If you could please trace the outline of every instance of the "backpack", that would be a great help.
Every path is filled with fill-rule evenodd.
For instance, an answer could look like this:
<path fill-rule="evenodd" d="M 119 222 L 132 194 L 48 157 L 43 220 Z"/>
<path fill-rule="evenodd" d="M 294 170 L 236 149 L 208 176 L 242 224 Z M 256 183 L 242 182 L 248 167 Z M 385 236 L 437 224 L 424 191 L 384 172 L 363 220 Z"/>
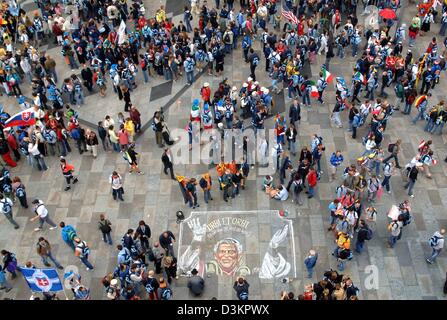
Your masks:
<path fill-rule="evenodd" d="M 172 290 L 169 288 L 164 288 L 161 294 L 161 299 L 163 300 L 167 300 L 171 299 L 172 295 Z"/>
<path fill-rule="evenodd" d="M 6 214 L 10 213 L 12 211 L 12 207 L 10 203 L 5 199 L 6 200 L 0 202 L 3 204 L 3 213 Z"/>
<path fill-rule="evenodd" d="M 155 290 L 153 286 L 152 287 L 151 283 L 148 282 L 145 287 L 146 290 L 148 294 L 150 294 L 154 292 Z"/>
<path fill-rule="evenodd" d="M 249 295 L 247 291 L 243 291 L 239 293 L 239 299 L 242 300 L 248 300 L 248 295 Z"/>
<path fill-rule="evenodd" d="M 100 230 L 104 233 L 109 233 L 111 230 L 111 228 L 109 224 L 109 222 L 106 218 L 106 220 L 102 221 L 99 222 L 100 226 Z"/>
<path fill-rule="evenodd" d="M 230 41 L 230 37 L 228 33 L 224 36 L 224 42 L 226 43 Z"/>
<path fill-rule="evenodd" d="M 194 185 L 191 183 L 187 183 L 186 188 L 189 192 L 193 192 L 194 190 Z"/>
<path fill-rule="evenodd" d="M 428 240 L 429 244 L 432 248 L 437 246 L 439 242 L 440 239 L 443 239 L 443 237 L 439 237 L 434 235 Z"/>
<path fill-rule="evenodd" d="M 200 187 L 203 189 L 205 189 L 208 185 L 207 181 L 203 178 L 201 178 L 199 182 Z"/>
<path fill-rule="evenodd" d="M 300 193 L 303 189 L 303 185 L 302 180 L 298 180 L 293 182 L 294 186 L 294 192 L 296 193 Z"/>
<path fill-rule="evenodd" d="M 390 143 L 388 146 L 388 152 L 391 152 L 392 154 L 395 144 L 396 143 Z"/>
<path fill-rule="evenodd" d="M 398 216 L 402 216 L 403 220 L 403 226 L 405 226 L 411 223 L 412 219 L 412 217 L 409 212 L 404 212 L 406 213 L 402 213 Z"/>
<path fill-rule="evenodd" d="M 80 241 L 82 242 L 77 245 L 77 248 L 80 248 L 82 250 L 81 253 L 83 257 L 85 257 L 90 254 L 90 249 L 87 245 L 85 241 Z"/>
<path fill-rule="evenodd" d="M 70 133 L 71 135 L 71 137 L 75 140 L 81 139 L 80 138 L 80 133 L 78 128 L 73 129 Z"/>
<path fill-rule="evenodd" d="M 24 185 L 19 185 L 16 190 L 16 195 L 19 199 L 20 198 L 25 196 L 25 190 L 23 186 Z"/>
<path fill-rule="evenodd" d="M 366 234 L 365 239 L 367 240 L 371 240 L 373 236 L 373 234 L 372 230 L 368 228 Z"/>
<path fill-rule="evenodd" d="M 8 194 L 11 193 L 12 189 L 12 186 L 8 183 L 4 183 L 2 187 L 3 191 L 4 194 Z"/>

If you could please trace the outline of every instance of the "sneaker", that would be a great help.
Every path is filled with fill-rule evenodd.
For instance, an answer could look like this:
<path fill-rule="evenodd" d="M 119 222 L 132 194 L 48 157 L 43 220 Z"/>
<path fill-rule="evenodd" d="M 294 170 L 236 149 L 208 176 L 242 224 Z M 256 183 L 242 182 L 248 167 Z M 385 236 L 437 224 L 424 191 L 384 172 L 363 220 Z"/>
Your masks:
<path fill-rule="evenodd" d="M 71 189 L 71 188 L 72 187 L 68 186 L 66 187 L 65 187 L 64 191 L 67 191 Z"/>
<path fill-rule="evenodd" d="M 86 270 L 88 271 L 92 270 L 92 269 L 87 267 Z"/>
<path fill-rule="evenodd" d="M 415 197 L 413 193 L 412 195 L 409 196 L 412 198 L 414 198 Z"/>
<path fill-rule="evenodd" d="M 57 229 L 57 226 L 53 227 L 48 228 L 51 230 Z"/>
<path fill-rule="evenodd" d="M 79 181 L 78 180 L 76 177 L 73 182 L 73 184 L 75 184 Z"/>
<path fill-rule="evenodd" d="M 48 263 L 43 264 L 47 267 L 50 267 L 52 265 Z"/>
<path fill-rule="evenodd" d="M 146 174 L 142 171 L 138 172 L 139 175 L 143 175 Z"/>
<path fill-rule="evenodd" d="M 5 290 L 6 293 L 11 291 L 12 289 L 12 287 L 8 288 Z"/>
<path fill-rule="evenodd" d="M 428 257 L 426 260 L 427 263 L 432 264 L 433 264 L 433 260 L 432 262 Z"/>
<path fill-rule="evenodd" d="M 36 231 L 41 231 L 41 228 L 35 228 L 34 231 L 35 231 L 38 232 Z"/>
<path fill-rule="evenodd" d="M 14 229 L 19 229 L 19 226 L 15 226 Z"/>
<path fill-rule="evenodd" d="M 388 194 L 391 194 L 391 191 L 387 191 Z"/>
<path fill-rule="evenodd" d="M 57 267 L 59 270 L 63 270 L 65 268 L 63 266 L 59 266 Z"/>

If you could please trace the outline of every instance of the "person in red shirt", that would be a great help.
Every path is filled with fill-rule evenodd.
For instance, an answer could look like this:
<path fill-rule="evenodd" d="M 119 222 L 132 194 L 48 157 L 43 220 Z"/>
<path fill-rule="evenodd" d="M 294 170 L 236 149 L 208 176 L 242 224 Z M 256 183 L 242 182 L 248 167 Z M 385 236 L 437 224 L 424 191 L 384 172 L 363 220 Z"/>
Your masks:
<path fill-rule="evenodd" d="M 20 154 L 19 149 L 15 135 L 10 133 L 10 128 L 8 128 L 4 129 L 4 131 L 5 135 L 10 151 L 11 149 L 14 155 L 15 161 L 19 161 L 21 157 Z"/>
<path fill-rule="evenodd" d="M 201 95 L 204 102 L 210 104 L 210 101 L 211 91 L 209 87 L 209 83 L 207 82 L 206 81 L 201 89 Z"/>
<path fill-rule="evenodd" d="M 17 163 L 11 158 L 10 151 L 9 143 L 0 136 L 0 154 L 2 158 L 6 163 L 8 165 L 11 167 L 16 167 L 17 165 Z"/>
<path fill-rule="evenodd" d="M 307 179 L 309 188 L 307 194 L 308 192 L 308 197 L 309 199 L 314 197 L 314 188 L 316 187 L 317 183 L 317 174 L 314 168 L 315 167 L 310 167 L 309 172 L 307 176 Z"/>
<path fill-rule="evenodd" d="M 301 19 L 298 25 L 297 32 L 300 37 L 304 35 L 305 33 L 305 24 L 304 26 L 305 20 L 303 19 Z"/>
<path fill-rule="evenodd" d="M 60 160 L 60 164 L 63 175 L 66 180 L 67 185 L 65 189 L 63 190 L 68 191 L 71 187 L 71 181 L 73 178 L 73 184 L 77 183 L 78 181 L 78 179 L 77 178 L 73 176 L 74 168 L 75 167 L 69 164 L 68 164 L 64 158 L 61 158 Z"/>
<path fill-rule="evenodd" d="M 132 104 L 129 113 L 131 120 L 134 122 L 135 126 L 135 130 L 136 132 L 140 132 L 141 130 L 141 115 L 137 108 L 133 105 Z"/>

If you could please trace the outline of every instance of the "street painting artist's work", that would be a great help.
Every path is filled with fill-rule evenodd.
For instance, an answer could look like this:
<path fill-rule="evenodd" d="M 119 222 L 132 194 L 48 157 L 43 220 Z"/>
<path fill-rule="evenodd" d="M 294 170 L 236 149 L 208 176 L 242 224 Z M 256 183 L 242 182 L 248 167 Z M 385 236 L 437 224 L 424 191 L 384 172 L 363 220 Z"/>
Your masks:
<path fill-rule="evenodd" d="M 220 211 L 192 212 L 190 216 L 181 223 L 179 239 L 178 266 L 180 274 L 187 275 L 195 268 L 201 275 L 210 274 L 232 277 L 236 276 L 257 275 L 261 279 L 280 279 L 296 277 L 295 245 L 293 231 L 293 225 L 291 220 L 281 216 L 277 210 L 260 210 L 256 211 Z"/>

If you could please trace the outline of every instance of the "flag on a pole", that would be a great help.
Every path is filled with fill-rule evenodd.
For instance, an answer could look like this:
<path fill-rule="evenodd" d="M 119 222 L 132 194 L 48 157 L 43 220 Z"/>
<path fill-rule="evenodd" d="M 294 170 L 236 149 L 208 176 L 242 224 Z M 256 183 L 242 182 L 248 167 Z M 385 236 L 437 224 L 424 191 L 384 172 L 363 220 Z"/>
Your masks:
<path fill-rule="evenodd" d="M 41 269 L 21 268 L 21 271 L 29 287 L 32 292 L 56 292 L 63 291 L 63 287 L 62 283 L 59 278 L 57 271 L 53 268 L 45 269 Z"/>
<path fill-rule="evenodd" d="M 119 28 L 117 32 L 117 37 L 118 45 L 120 45 L 124 43 L 125 42 L 126 34 L 126 24 L 123 19 L 121 22 Z"/>
<path fill-rule="evenodd" d="M 363 74 L 359 71 L 357 71 L 354 76 L 353 79 L 356 81 L 358 81 L 362 83 L 362 84 L 366 84 L 366 79 Z"/>
<path fill-rule="evenodd" d="M 297 25 L 299 24 L 299 20 L 292 11 L 289 10 L 285 4 L 286 3 L 283 3 L 282 8 L 282 13 L 281 11 L 282 16 L 288 20 L 290 22 Z"/>
<path fill-rule="evenodd" d="M 314 98 L 318 98 L 319 96 L 318 89 L 315 82 L 313 81 L 309 81 L 309 83 L 311 87 L 310 96 Z"/>
<path fill-rule="evenodd" d="M 333 76 L 331 73 L 324 68 L 322 68 L 323 77 L 326 82 L 328 83 L 332 82 L 334 77 Z"/>
<path fill-rule="evenodd" d="M 418 97 L 414 102 L 415 107 L 418 109 L 421 104 L 425 101 L 427 100 L 427 96 L 426 95 L 422 95 Z"/>
<path fill-rule="evenodd" d="M 30 126 L 35 124 L 36 123 L 36 119 L 35 115 L 34 110 L 33 108 L 29 108 L 27 109 L 22 111 L 9 118 L 9 119 L 5 121 L 4 128 L 16 126 Z"/>

